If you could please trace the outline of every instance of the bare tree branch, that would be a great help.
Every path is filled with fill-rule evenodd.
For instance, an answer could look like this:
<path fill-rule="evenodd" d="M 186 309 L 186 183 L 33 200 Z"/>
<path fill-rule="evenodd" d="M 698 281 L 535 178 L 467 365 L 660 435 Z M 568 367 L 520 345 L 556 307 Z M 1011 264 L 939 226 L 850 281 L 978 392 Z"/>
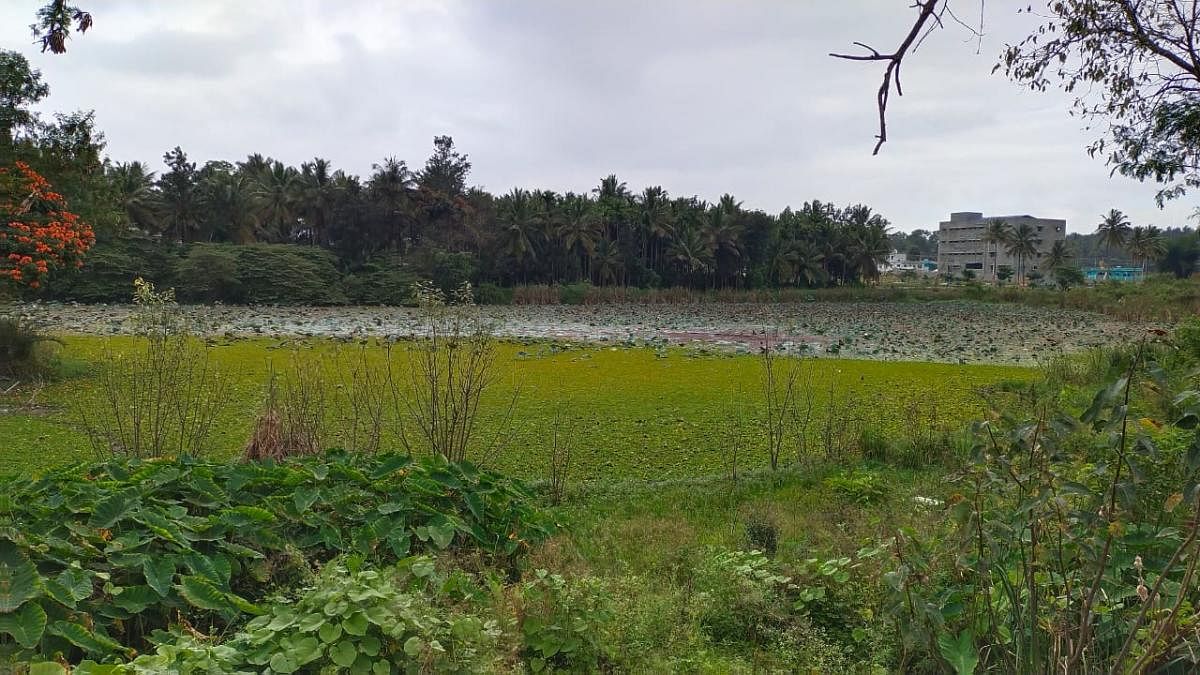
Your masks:
<path fill-rule="evenodd" d="M 903 95 L 900 79 L 900 71 L 903 60 L 921 37 L 927 26 L 931 29 L 940 24 L 939 5 L 944 8 L 949 0 L 917 0 L 912 7 L 919 10 L 918 16 L 910 30 L 902 42 L 893 52 L 885 54 L 859 41 L 853 44 L 868 50 L 870 54 L 858 55 L 831 53 L 832 57 L 856 61 L 883 61 L 887 63 L 877 95 L 877 101 L 879 120 L 879 134 L 872 154 L 876 156 L 887 139 L 887 125 L 886 114 L 889 98 L 894 85 L 897 95 Z M 931 18 L 935 24 L 930 25 Z"/>

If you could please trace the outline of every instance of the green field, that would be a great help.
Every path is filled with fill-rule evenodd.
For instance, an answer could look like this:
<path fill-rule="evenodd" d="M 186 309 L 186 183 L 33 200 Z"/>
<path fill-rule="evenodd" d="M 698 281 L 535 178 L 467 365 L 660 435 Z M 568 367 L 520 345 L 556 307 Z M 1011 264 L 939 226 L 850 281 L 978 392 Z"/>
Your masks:
<path fill-rule="evenodd" d="M 496 452 L 486 463 L 527 480 L 543 478 L 556 418 L 574 447 L 573 476 L 579 480 L 676 478 L 728 472 L 735 449 L 739 468 L 762 466 L 766 461 L 760 414 L 760 367 L 757 357 L 692 353 L 682 350 L 504 343 L 498 352 L 499 380 L 484 403 L 482 437 L 486 441 L 500 434 Z M 1018 367 L 821 359 L 805 361 L 813 404 L 808 447 L 816 447 L 828 427 L 847 435 L 864 426 L 904 435 L 923 426 L 959 427 L 986 412 L 979 389 L 1004 381 L 1030 379 L 1035 371 Z M 0 400 L 0 437 L 5 438 L 5 451 L 0 457 L 0 473 L 29 472 L 95 455 L 79 426 L 77 406 L 95 404 L 96 374 L 111 353 L 118 355 L 134 347 L 134 338 L 66 336 L 59 356 L 70 375 L 38 391 L 25 384 Z M 270 370 L 286 371 L 293 358 L 319 359 L 328 375 L 329 445 L 344 444 L 337 432 L 346 427 L 346 406 L 339 387 L 345 362 L 356 354 L 357 344 L 324 340 L 249 339 L 214 342 L 211 357 L 229 381 L 228 396 L 210 440 L 214 457 L 233 457 L 244 445 L 263 401 Z M 518 398 L 510 423 L 500 423 L 516 389 Z M 382 359 L 383 349 L 373 344 L 367 347 L 370 360 Z M 394 437 L 385 436 L 384 447 L 395 447 Z M 794 459 L 798 448 L 785 451 L 785 459 Z"/>

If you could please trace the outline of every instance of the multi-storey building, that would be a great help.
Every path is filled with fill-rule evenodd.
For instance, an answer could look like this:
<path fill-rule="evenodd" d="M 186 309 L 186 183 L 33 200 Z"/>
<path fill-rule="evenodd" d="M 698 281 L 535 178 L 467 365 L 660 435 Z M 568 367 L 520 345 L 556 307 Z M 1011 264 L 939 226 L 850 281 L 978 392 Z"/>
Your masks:
<path fill-rule="evenodd" d="M 1012 230 L 1023 223 L 1030 225 L 1037 237 L 1038 255 L 1029 257 L 1024 262 L 1024 271 L 1027 276 L 1035 271 L 1048 276 L 1048 270 L 1041 270 L 1042 260 L 1056 241 L 1064 240 L 1066 236 L 1066 220 L 1038 218 L 1029 215 L 1011 216 L 988 216 L 975 212 L 951 213 L 950 220 L 939 223 L 938 256 L 938 269 L 940 273 L 958 276 L 969 269 L 982 279 L 995 279 L 997 269 L 1006 266 L 1016 272 L 1018 262 L 1016 256 L 1009 255 L 1003 243 L 998 244 L 986 241 L 985 233 L 988 226 L 995 222 L 1002 221 Z"/>

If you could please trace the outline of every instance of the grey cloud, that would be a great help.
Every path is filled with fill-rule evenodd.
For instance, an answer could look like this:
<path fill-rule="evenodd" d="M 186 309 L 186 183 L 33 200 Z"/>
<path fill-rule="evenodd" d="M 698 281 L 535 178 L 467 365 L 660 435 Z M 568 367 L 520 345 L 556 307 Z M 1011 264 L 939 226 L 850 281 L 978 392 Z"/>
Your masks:
<path fill-rule="evenodd" d="M 991 9 L 981 51 L 954 28 L 932 36 L 904 69 L 905 97 L 892 99 L 889 142 L 880 157 L 871 157 L 880 67 L 832 60 L 826 52 L 852 49 L 855 39 L 886 48 L 898 39 L 911 15 L 906 3 L 853 0 L 834 2 L 680 0 L 583 2 L 551 0 L 426 0 L 401 3 L 358 0 L 345 2 L 216 0 L 200 4 L 119 2 L 94 8 L 98 25 L 63 57 L 40 55 L 27 39 L 31 10 L 21 2 L 0 7 L 0 43 L 26 51 L 54 88 L 45 109 L 95 108 L 115 158 L 156 160 L 177 143 L 200 161 L 263 152 L 294 163 L 322 155 L 349 171 L 363 173 L 388 154 L 420 166 L 435 134 L 450 133 L 474 162 L 474 181 L 501 193 L 514 185 L 584 192 L 612 171 L 635 188 L 659 183 L 675 194 L 714 198 L 731 191 L 748 206 L 774 211 L 814 198 L 869 203 L 901 228 L 930 227 L 952 210 L 977 209 L 1068 217 L 1072 230 L 1088 230 L 1107 208 L 1122 208 L 1138 222 L 1182 224 L 1194 201 L 1176 202 L 1161 212 L 1153 204 L 1154 187 L 1116 178 L 1083 151 L 1094 135 L 1067 115 L 1068 98 L 1060 94 L 1031 95 L 990 71 L 1003 42 L 1021 38 L 1029 22 L 998 6 Z"/>

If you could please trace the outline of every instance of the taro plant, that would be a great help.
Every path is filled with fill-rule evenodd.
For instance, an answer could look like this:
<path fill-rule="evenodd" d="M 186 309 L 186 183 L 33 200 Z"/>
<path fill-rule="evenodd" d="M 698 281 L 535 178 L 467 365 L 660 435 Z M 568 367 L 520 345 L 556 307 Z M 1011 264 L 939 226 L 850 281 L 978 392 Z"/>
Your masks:
<path fill-rule="evenodd" d="M 405 559 L 392 569 L 352 569 L 337 561 L 326 566 L 313 585 L 300 593 L 294 602 L 276 602 L 264 615 L 254 618 L 227 643 L 225 669 L 284 674 L 341 671 L 370 674 L 475 672 L 481 669 L 488 647 L 501 633 L 498 622 L 439 607 L 427 581 L 434 575 L 434 563 L 429 557 Z M 138 659 L 148 666 L 171 667 L 169 649 L 160 655 Z"/>
<path fill-rule="evenodd" d="M 891 607 L 910 659 L 951 661 L 962 673 L 966 663 L 1011 672 L 1142 672 L 1165 669 L 1195 670 L 1200 599 L 1195 576 L 1200 557 L 1200 435 L 1194 431 L 1200 421 L 1200 394 L 1187 390 L 1174 397 L 1176 414 L 1172 420 L 1153 419 L 1141 401 L 1161 396 L 1170 380 L 1149 358 L 1144 340 L 1120 377 L 1097 393 L 1084 413 L 1074 414 L 1055 409 L 1046 401 L 1032 419 L 1007 417 L 978 426 L 972 462 L 955 478 L 960 491 L 951 497 L 948 529 L 929 540 L 905 531 L 894 542 L 895 567 L 884 576 L 892 592 Z"/>
<path fill-rule="evenodd" d="M 0 655 L 19 662 L 51 657 L 77 664 L 81 658 L 111 659 L 144 649 L 148 635 L 175 622 L 182 612 L 195 630 L 220 631 L 265 611 L 262 602 L 270 586 L 305 576 L 309 564 L 352 553 L 365 560 L 388 563 L 422 550 L 472 549 L 505 562 L 550 533 L 551 524 L 521 485 L 466 464 L 450 464 L 437 457 L 419 461 L 398 454 L 363 456 L 340 452 L 279 463 L 212 464 L 191 460 L 121 461 L 59 470 L 36 480 L 0 479 Z"/>

